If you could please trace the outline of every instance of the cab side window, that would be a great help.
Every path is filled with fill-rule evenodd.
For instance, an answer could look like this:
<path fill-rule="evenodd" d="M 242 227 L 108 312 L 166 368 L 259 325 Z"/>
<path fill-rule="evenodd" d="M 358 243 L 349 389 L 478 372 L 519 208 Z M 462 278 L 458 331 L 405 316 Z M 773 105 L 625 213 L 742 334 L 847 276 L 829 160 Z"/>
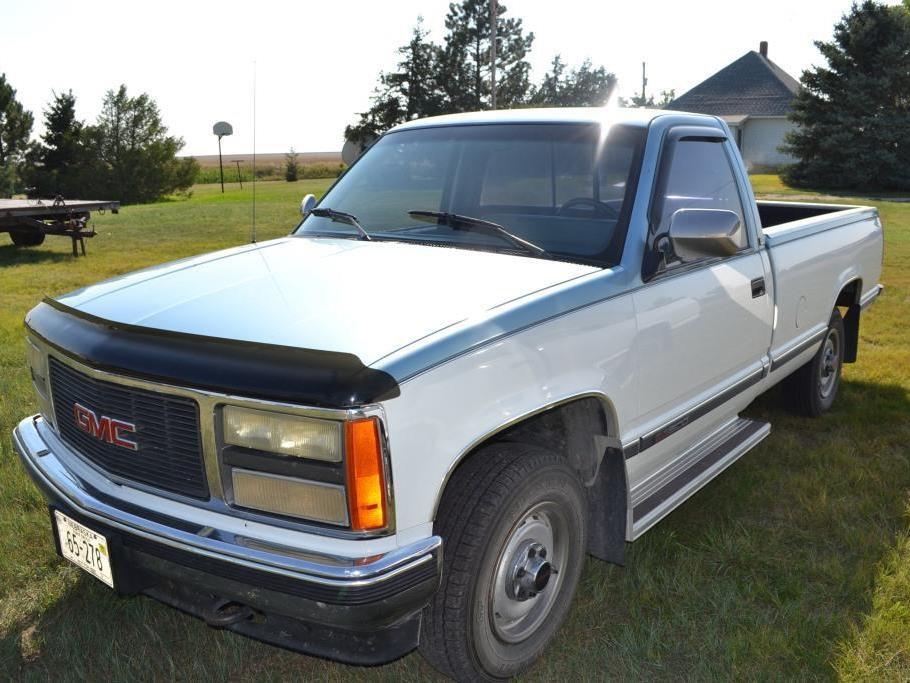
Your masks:
<path fill-rule="evenodd" d="M 676 145 L 664 188 L 663 196 L 658 198 L 661 203 L 660 217 L 655 231 L 657 235 L 668 232 L 673 214 L 680 209 L 718 209 L 732 211 L 739 217 L 740 223 L 744 227 L 744 210 L 731 164 L 721 141 L 698 139 L 682 139 Z M 743 249 L 748 246 L 746 230 L 741 231 Z"/>

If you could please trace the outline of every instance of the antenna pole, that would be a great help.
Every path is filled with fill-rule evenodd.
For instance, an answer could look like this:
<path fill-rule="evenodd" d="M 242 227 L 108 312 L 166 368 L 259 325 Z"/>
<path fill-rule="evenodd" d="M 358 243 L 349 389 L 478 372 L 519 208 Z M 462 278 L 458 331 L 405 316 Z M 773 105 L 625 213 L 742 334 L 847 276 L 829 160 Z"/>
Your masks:
<path fill-rule="evenodd" d="M 496 110 L 496 70 L 497 48 L 497 0 L 490 0 L 491 41 L 490 51 L 491 69 L 491 109 Z"/>
<path fill-rule="evenodd" d="M 252 244 L 256 242 L 256 63 L 254 60 L 253 65 L 253 155 L 252 168 L 253 172 L 252 185 L 252 219 L 251 240 Z"/>

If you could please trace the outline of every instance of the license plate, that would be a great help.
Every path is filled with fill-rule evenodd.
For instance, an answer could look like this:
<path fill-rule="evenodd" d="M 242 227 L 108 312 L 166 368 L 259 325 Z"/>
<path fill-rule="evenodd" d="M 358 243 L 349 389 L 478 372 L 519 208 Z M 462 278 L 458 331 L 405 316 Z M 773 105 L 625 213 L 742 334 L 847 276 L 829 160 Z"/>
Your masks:
<path fill-rule="evenodd" d="M 109 546 L 106 538 L 60 512 L 55 509 L 54 516 L 62 556 L 112 588 L 114 584 L 110 556 Z"/>

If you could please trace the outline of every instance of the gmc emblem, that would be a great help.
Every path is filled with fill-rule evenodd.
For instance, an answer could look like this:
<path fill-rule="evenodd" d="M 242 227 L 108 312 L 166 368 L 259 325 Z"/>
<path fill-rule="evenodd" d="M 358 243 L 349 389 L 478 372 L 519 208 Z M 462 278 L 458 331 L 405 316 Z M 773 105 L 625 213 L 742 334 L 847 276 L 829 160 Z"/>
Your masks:
<path fill-rule="evenodd" d="M 138 443 L 122 437 L 122 432 L 136 433 L 136 428 L 135 424 L 104 416 L 98 416 L 95 412 L 76 402 L 73 407 L 76 427 L 95 438 L 110 444 L 136 451 L 138 450 Z"/>

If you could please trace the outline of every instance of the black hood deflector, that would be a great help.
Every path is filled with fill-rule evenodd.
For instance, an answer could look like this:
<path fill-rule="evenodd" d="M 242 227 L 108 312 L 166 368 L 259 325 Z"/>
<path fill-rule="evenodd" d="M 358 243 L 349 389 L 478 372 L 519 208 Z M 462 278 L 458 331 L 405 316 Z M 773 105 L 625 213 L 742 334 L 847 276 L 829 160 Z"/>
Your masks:
<path fill-rule="evenodd" d="M 400 396 L 398 382 L 388 373 L 368 367 L 354 354 L 289 347 L 169 331 L 109 321 L 71 308 L 51 299 L 46 299 L 27 314 L 25 323 L 30 332 L 63 353 L 93 368 L 161 383 L 245 397 L 321 407 L 348 409 Z"/>

